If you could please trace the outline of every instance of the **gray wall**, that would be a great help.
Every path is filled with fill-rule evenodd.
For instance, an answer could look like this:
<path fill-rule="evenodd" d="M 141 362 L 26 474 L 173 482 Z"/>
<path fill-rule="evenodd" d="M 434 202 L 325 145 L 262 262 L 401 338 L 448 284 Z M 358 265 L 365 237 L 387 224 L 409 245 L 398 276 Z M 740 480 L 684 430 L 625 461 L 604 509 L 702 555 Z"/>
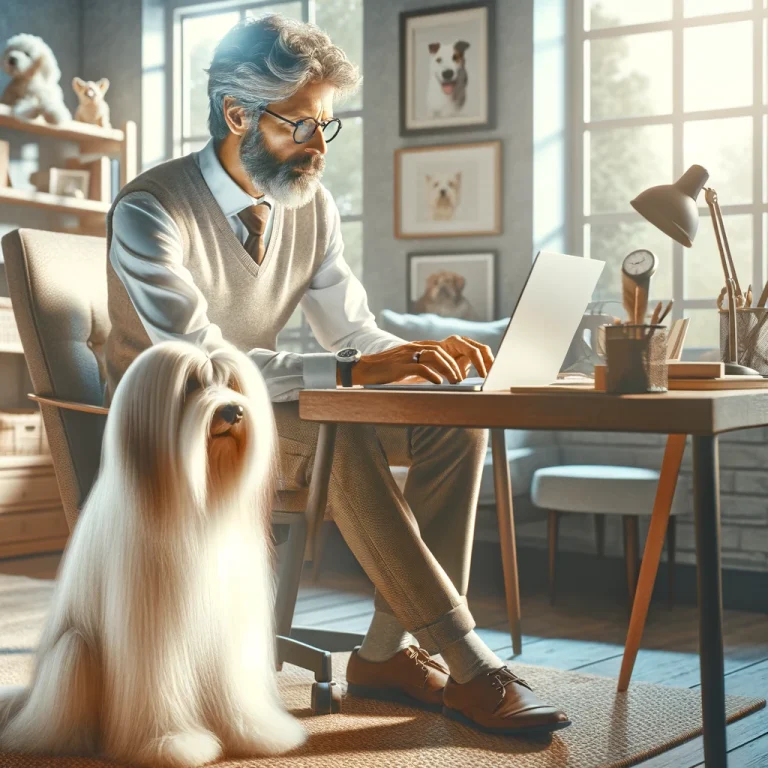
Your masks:
<path fill-rule="evenodd" d="M 497 0 L 496 15 L 498 90 L 496 95 L 498 129 L 491 131 L 458 131 L 432 136 L 405 138 L 399 136 L 399 12 L 455 4 L 444 0 L 389 0 L 380 3 L 366 0 L 364 11 L 364 219 L 364 280 L 371 308 L 376 313 L 383 308 L 406 311 L 406 253 L 446 250 L 494 249 L 499 253 L 497 288 L 500 316 L 511 312 L 531 262 L 533 246 L 533 75 L 533 0 Z M 394 152 L 396 148 L 490 140 L 502 139 L 502 235 L 496 236 L 410 239 L 395 239 L 393 184 Z"/>

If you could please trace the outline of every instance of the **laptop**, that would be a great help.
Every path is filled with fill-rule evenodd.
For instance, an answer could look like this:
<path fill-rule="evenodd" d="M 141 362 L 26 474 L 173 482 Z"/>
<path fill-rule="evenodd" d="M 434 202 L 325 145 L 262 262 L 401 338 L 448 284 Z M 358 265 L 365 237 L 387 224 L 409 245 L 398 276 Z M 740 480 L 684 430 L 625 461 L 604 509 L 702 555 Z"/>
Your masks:
<path fill-rule="evenodd" d="M 540 251 L 534 260 L 520 296 L 511 316 L 493 363 L 486 378 L 468 378 L 455 384 L 417 383 L 396 383 L 363 385 L 368 389 L 421 389 L 455 391 L 509 391 L 510 387 L 551 385 L 555 381 L 604 267 L 605 262 L 552 252 Z"/>

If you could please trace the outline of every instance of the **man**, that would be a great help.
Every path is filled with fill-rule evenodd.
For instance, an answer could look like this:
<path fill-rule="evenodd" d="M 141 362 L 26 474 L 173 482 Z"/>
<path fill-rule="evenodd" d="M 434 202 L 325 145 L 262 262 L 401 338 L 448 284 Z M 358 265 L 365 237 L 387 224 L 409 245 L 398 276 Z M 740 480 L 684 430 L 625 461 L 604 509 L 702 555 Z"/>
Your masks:
<path fill-rule="evenodd" d="M 464 338 L 407 343 L 377 328 L 362 287 L 344 261 L 338 208 L 320 181 L 329 142 L 337 137 L 340 122 L 332 117 L 334 100 L 359 86 L 359 72 L 323 32 L 310 25 L 270 16 L 237 24 L 217 46 L 208 74 L 210 142 L 204 149 L 146 171 L 122 189 L 108 217 L 108 279 L 111 332 L 107 344 L 107 402 L 130 362 L 145 348 L 164 339 L 182 339 L 210 348 L 228 341 L 247 353 L 265 377 L 272 398 L 278 433 L 283 488 L 308 486 L 319 427 L 298 417 L 297 396 L 302 387 L 333 387 L 350 370 L 355 384 L 389 382 L 416 375 L 436 382 L 464 379 L 472 363 L 483 376 L 493 359 L 488 347 Z M 466 602 L 476 503 L 487 444 L 486 431 L 436 428 L 381 429 L 360 425 L 339 426 L 328 502 L 337 526 L 376 587 L 374 617 L 363 644 L 351 655 L 347 675 L 352 694 L 381 698 L 402 697 L 419 706 L 440 709 L 445 704 L 452 715 L 499 732 L 551 731 L 569 724 L 565 714 L 541 702 L 480 639 Z M 300 304 L 321 346 L 334 352 L 352 348 L 351 357 L 276 352 L 276 336 Z M 404 493 L 398 490 L 388 464 L 411 465 Z M 430 652 L 440 652 L 449 669 L 430 657 Z"/>

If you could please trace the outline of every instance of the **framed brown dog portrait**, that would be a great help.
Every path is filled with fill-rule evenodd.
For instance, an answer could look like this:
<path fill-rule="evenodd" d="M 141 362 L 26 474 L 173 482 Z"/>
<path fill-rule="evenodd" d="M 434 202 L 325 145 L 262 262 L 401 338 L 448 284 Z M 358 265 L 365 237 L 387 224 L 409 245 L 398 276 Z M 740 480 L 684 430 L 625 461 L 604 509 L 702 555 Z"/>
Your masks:
<path fill-rule="evenodd" d="M 414 314 L 429 314 L 475 321 L 490 321 L 496 319 L 496 253 L 491 251 L 464 253 L 412 253 L 407 255 L 407 271 L 406 278 L 408 302 L 408 312 Z"/>
<path fill-rule="evenodd" d="M 492 141 L 399 149 L 395 151 L 395 237 L 400 238 L 417 238 L 501 234 L 501 141 Z"/>

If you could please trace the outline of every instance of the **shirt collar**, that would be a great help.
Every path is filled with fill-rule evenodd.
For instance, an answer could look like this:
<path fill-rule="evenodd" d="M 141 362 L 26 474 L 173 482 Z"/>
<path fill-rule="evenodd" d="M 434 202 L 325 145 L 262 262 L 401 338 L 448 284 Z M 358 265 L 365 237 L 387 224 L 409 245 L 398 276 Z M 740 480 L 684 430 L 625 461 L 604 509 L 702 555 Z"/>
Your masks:
<path fill-rule="evenodd" d="M 197 153 L 200 171 L 214 198 L 226 217 L 234 216 L 246 208 L 266 201 L 274 210 L 274 202 L 268 194 L 255 199 L 246 192 L 230 177 L 221 164 L 215 150 L 213 138 Z"/>

